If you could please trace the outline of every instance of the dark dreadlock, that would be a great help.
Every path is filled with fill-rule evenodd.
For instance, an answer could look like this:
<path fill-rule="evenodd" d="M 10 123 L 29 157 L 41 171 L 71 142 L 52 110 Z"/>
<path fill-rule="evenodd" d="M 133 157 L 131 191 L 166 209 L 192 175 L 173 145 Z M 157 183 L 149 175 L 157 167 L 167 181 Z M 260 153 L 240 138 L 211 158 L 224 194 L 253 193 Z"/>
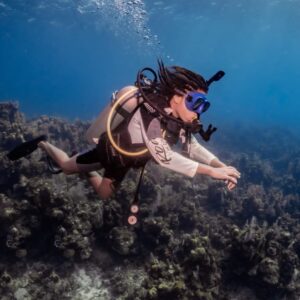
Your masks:
<path fill-rule="evenodd" d="M 178 93 L 179 91 L 184 92 L 187 90 L 192 90 L 201 89 L 206 92 L 208 91 L 208 86 L 206 80 L 200 75 L 182 67 L 178 66 L 165 67 L 162 61 L 158 60 L 159 69 L 158 74 L 159 82 L 157 83 L 157 87 L 159 91 L 162 95 L 166 96 L 170 99 L 173 95 Z"/>

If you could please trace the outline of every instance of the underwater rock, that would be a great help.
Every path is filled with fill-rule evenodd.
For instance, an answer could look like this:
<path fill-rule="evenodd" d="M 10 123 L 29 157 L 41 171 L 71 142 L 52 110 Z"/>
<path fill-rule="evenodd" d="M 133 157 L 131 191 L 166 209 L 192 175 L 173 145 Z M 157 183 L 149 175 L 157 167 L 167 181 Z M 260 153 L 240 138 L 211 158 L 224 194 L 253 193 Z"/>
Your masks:
<path fill-rule="evenodd" d="M 266 283 L 271 285 L 275 285 L 279 283 L 280 276 L 279 271 L 280 268 L 279 267 L 278 261 L 274 260 L 270 258 L 265 258 L 259 263 L 257 273 L 258 276 L 261 277 L 261 280 Z"/>
<path fill-rule="evenodd" d="M 109 236 L 109 241 L 112 249 L 121 255 L 127 255 L 131 254 L 136 253 L 137 249 L 136 248 L 137 237 L 134 231 L 126 227 L 115 227 L 110 231 Z"/>
<path fill-rule="evenodd" d="M 142 222 L 142 234 L 144 235 L 145 241 L 146 241 L 154 245 L 167 244 L 168 244 L 169 241 L 172 235 L 172 233 L 168 227 L 167 223 L 164 221 L 162 217 L 147 217 L 149 218 L 145 218 Z"/>

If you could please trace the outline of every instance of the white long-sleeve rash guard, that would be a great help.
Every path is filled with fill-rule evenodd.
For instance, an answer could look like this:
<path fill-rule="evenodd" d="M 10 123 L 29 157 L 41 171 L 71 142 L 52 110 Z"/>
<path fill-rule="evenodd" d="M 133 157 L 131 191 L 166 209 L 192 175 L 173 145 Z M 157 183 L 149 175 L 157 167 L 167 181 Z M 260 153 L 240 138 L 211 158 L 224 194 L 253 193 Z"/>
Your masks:
<path fill-rule="evenodd" d="M 141 109 L 139 108 L 135 113 L 129 123 L 128 129 L 132 144 L 138 144 L 143 143 L 145 144 L 154 160 L 160 165 L 167 168 L 183 174 L 190 177 L 194 177 L 196 175 L 199 162 L 209 164 L 216 156 L 199 144 L 193 135 L 191 141 L 189 148 L 190 159 L 172 150 L 166 140 L 162 136 L 160 121 L 154 117 L 145 129 L 145 123 L 142 118 Z M 185 133 L 183 129 L 180 134 L 181 141 L 185 138 Z"/>

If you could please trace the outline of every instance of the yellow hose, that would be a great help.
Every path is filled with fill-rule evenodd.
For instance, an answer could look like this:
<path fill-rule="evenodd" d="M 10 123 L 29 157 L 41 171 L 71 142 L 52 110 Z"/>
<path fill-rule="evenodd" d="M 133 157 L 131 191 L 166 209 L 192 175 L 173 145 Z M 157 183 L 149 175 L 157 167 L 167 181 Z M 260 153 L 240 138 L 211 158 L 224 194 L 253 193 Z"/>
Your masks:
<path fill-rule="evenodd" d="M 119 152 L 124 155 L 133 157 L 134 156 L 139 156 L 144 154 L 148 152 L 148 149 L 146 148 L 142 150 L 135 152 L 129 152 L 119 147 L 114 140 L 112 136 L 111 129 L 111 124 L 113 116 L 114 111 L 115 113 L 116 108 L 123 99 L 131 93 L 137 91 L 138 89 L 139 88 L 134 88 L 128 91 L 119 98 L 113 105 L 109 113 L 107 123 L 107 131 L 108 137 L 111 143 L 115 149 Z"/>

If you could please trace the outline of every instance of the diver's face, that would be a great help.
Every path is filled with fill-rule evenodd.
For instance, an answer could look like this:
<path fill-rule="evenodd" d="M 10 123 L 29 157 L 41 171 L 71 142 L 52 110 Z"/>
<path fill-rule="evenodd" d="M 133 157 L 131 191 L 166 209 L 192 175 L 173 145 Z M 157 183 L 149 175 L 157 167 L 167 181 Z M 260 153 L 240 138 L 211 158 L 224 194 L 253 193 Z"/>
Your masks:
<path fill-rule="evenodd" d="M 185 99 L 187 95 L 174 95 L 170 103 L 171 107 L 173 110 L 173 115 L 178 118 L 179 118 L 183 121 L 188 123 L 192 123 L 194 121 L 192 120 L 198 119 L 198 114 L 195 112 L 188 110 L 185 103 Z M 199 89 L 194 91 L 197 92 L 198 92 L 206 94 L 203 90 Z"/>
<path fill-rule="evenodd" d="M 177 107 L 177 109 L 178 117 L 185 122 L 190 123 L 194 122 L 192 121 L 198 118 L 198 114 L 192 111 L 188 110 L 185 104 L 185 96 L 183 96 Z"/>

